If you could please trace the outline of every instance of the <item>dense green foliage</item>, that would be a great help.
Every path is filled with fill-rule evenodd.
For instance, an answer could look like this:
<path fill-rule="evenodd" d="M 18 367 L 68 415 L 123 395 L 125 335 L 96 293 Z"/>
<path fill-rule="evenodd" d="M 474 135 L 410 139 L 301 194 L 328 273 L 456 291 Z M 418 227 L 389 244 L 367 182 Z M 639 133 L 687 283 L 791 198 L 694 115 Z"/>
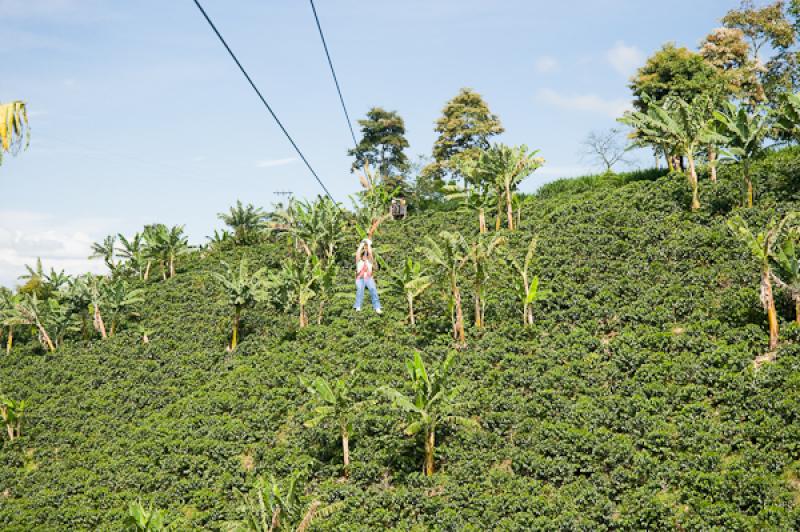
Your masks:
<path fill-rule="evenodd" d="M 236 493 L 253 493 L 263 478 L 306 478 L 297 502 L 298 516 L 316 502 L 336 510 L 316 516 L 312 530 L 436 529 L 587 529 L 786 530 L 800 528 L 800 336 L 789 291 L 776 290 L 781 337 L 775 361 L 754 369 L 753 360 L 767 350 L 768 330 L 759 299 L 759 263 L 728 229 L 727 220 L 738 215 L 756 231 L 784 212 L 800 210 L 800 152 L 791 148 L 752 163 L 756 208 L 741 209 L 741 166 L 723 165 L 715 186 L 700 172 L 702 209 L 689 212 L 690 191 L 683 175 L 654 172 L 561 181 L 523 199 L 517 232 L 501 231 L 508 241 L 498 253 L 523 263 L 532 236 L 538 239 L 528 270 L 551 295 L 535 302 L 533 325 L 524 326 L 513 261 L 499 261 L 483 294 L 486 315 L 482 329 L 473 328 L 470 305 L 464 305 L 466 345 L 453 356 L 448 374 L 458 388 L 459 414 L 480 426 L 466 431 L 443 423 L 436 431 L 436 474 L 423 475 L 423 434 L 403 435 L 409 420 L 376 390 L 383 385 L 413 397 L 404 364 L 418 350 L 429 367 L 439 367 L 453 350 L 449 287 L 440 282 L 415 298 L 416 327 L 409 324 L 405 293 L 389 290 L 389 272 L 377 271 L 385 315 L 352 312 L 352 256 L 342 252 L 335 287 L 347 296 L 330 298 L 322 322 L 299 329 L 295 312 L 278 311 L 266 300 L 241 313 L 241 341 L 235 351 L 225 352 L 231 333 L 231 306 L 223 286 L 211 275 L 246 256 L 252 270 L 278 271 L 296 241 L 282 232 L 254 245 L 213 248 L 181 256 L 174 276 L 131 279 L 132 287 L 146 292 L 133 307 L 150 340 L 144 344 L 135 326 L 123 327 L 105 340 L 67 336 L 52 354 L 19 326 L 20 339 L 0 366 L 0 393 L 27 406 L 21 435 L 0 445 L 0 528 L 7 530 L 119 530 L 127 520 L 129 504 L 139 499 L 185 529 L 214 529 L 248 518 Z M 423 236 L 458 230 L 471 243 L 479 234 L 471 212 L 420 212 L 401 222 L 385 222 L 375 236 L 376 254 L 399 275 L 411 256 L 433 271 L 418 248 Z M 351 401 L 366 403 L 351 420 L 349 479 L 342 480 L 342 435 L 325 424 L 306 427 L 317 406 L 299 379 L 347 380 Z M 473 297 L 470 267 L 459 272 L 465 297 Z M 348 228 L 342 250 L 356 249 L 358 236 Z"/>

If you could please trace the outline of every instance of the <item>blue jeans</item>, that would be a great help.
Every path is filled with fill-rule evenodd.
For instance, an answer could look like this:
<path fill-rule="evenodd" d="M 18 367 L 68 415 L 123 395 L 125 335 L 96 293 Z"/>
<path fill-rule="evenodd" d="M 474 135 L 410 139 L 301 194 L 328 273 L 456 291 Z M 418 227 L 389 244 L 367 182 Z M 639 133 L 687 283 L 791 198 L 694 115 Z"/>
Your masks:
<path fill-rule="evenodd" d="M 360 309 L 363 301 L 364 291 L 365 286 L 369 291 L 373 307 L 376 311 L 381 309 L 380 303 L 376 285 L 373 278 L 369 277 L 370 278 L 360 278 L 356 280 L 356 285 L 357 289 L 354 309 Z"/>

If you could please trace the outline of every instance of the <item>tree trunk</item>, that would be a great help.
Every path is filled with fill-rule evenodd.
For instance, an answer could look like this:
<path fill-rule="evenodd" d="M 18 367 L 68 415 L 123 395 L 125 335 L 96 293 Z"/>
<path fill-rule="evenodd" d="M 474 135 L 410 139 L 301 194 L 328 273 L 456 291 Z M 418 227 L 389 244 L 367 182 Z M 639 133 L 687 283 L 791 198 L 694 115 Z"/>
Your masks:
<path fill-rule="evenodd" d="M 460 290 L 454 282 L 453 285 L 453 289 L 456 317 L 454 326 L 455 328 L 455 337 L 460 345 L 464 345 L 465 341 L 465 337 L 462 306 Z"/>
<path fill-rule="evenodd" d="M 102 339 L 106 339 L 107 335 L 105 325 L 101 313 L 99 309 L 99 304 L 95 305 L 94 312 L 94 324 L 96 328 L 100 331 Z"/>
<path fill-rule="evenodd" d="M 692 190 L 692 200 L 691 207 L 692 211 L 697 211 L 700 207 L 699 195 L 698 186 L 698 178 L 696 173 L 696 169 L 693 156 L 690 154 L 688 155 L 689 169 L 689 180 Z"/>
<path fill-rule="evenodd" d="M 317 321 L 317 325 L 321 325 L 322 323 L 324 308 L 324 302 L 321 298 L 318 306 Z"/>
<path fill-rule="evenodd" d="M 717 183 L 717 171 L 715 162 L 717 157 L 717 153 L 713 146 L 709 146 L 707 153 L 709 162 L 710 172 L 710 178 L 713 183 Z"/>
<path fill-rule="evenodd" d="M 51 352 L 55 352 L 55 347 L 50 337 L 45 329 L 41 324 L 37 324 L 40 333 L 47 347 Z"/>
<path fill-rule="evenodd" d="M 238 336 L 240 319 L 240 315 L 241 309 L 236 305 L 234 315 L 232 331 L 231 351 L 235 350 L 238 344 Z"/>
<path fill-rule="evenodd" d="M 481 234 L 483 234 L 487 232 L 486 222 L 485 217 L 485 211 L 483 207 L 479 207 L 479 230 Z"/>
<path fill-rule="evenodd" d="M 767 308 L 770 340 L 769 341 L 769 349 L 773 350 L 777 348 L 779 337 L 779 326 L 770 277 L 770 272 L 768 268 L 764 268 L 762 275 L 762 283 L 764 303 Z"/>
<path fill-rule="evenodd" d="M 144 273 L 143 281 L 147 281 L 149 278 L 149 276 L 151 268 L 152 260 L 148 259 Z"/>
<path fill-rule="evenodd" d="M 495 220 L 495 231 L 499 231 L 501 227 L 501 216 L 503 199 L 501 194 L 497 193 L 497 208 Z"/>
<path fill-rule="evenodd" d="M 424 471 L 426 476 L 431 476 L 434 472 L 434 458 L 435 436 L 434 429 L 430 428 L 426 433 L 425 444 L 425 460 Z"/>
<path fill-rule="evenodd" d="M 300 313 L 299 318 L 300 326 L 301 328 L 305 327 L 308 323 L 307 322 L 307 318 L 305 309 L 305 305 L 301 303 L 300 306 Z"/>
<path fill-rule="evenodd" d="M 343 425 L 341 429 L 342 444 L 343 452 L 344 475 L 346 479 L 349 475 L 350 454 L 349 447 L 349 435 L 347 429 L 347 427 Z"/>
<path fill-rule="evenodd" d="M 109 337 L 113 337 L 115 332 L 116 326 L 116 319 L 113 319 L 112 317 L 112 319 L 109 331 Z"/>
<path fill-rule="evenodd" d="M 796 321 L 797 324 L 800 325 L 800 298 L 796 298 L 795 301 Z"/>
<path fill-rule="evenodd" d="M 407 298 L 409 309 L 409 321 L 412 326 L 415 326 L 415 316 L 414 311 L 413 298 L 411 294 L 407 294 Z"/>
<path fill-rule="evenodd" d="M 670 173 L 674 171 L 675 170 L 673 162 L 672 156 L 665 152 L 665 157 L 668 169 Z"/>
<path fill-rule="evenodd" d="M 744 177 L 746 185 L 746 205 L 749 209 L 753 207 L 753 187 L 751 177 L 750 179 L 749 165 L 746 160 L 744 163 Z"/>
<path fill-rule="evenodd" d="M 174 256 L 170 256 L 169 267 L 169 277 L 171 278 L 175 276 L 175 258 Z"/>
<path fill-rule="evenodd" d="M 6 349 L 7 355 L 11 353 L 12 348 L 13 344 L 13 326 L 9 326 L 8 336 L 7 340 Z"/>
<path fill-rule="evenodd" d="M 506 182 L 505 186 L 506 198 L 506 204 L 508 227 L 509 230 L 513 231 L 514 227 L 512 199 L 510 187 L 510 183 Z"/>
<path fill-rule="evenodd" d="M 476 287 L 476 292 L 474 297 L 475 309 L 475 325 L 476 329 L 481 329 L 483 326 L 481 311 L 481 297 L 479 292 L 479 288 Z"/>

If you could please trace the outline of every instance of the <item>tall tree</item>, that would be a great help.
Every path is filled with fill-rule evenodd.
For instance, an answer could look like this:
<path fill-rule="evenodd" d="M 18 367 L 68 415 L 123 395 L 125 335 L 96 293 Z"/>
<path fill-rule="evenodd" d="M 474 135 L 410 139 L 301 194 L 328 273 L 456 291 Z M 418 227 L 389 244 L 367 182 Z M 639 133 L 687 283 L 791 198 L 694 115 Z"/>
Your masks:
<path fill-rule="evenodd" d="M 102 242 L 93 243 L 91 247 L 92 253 L 89 257 L 90 259 L 97 258 L 103 259 L 106 265 L 112 273 L 115 271 L 116 265 L 114 261 L 116 250 L 115 248 L 117 237 L 116 235 L 107 235 Z"/>
<path fill-rule="evenodd" d="M 404 175 L 409 168 L 410 164 L 404 150 L 410 146 L 405 136 L 405 125 L 401 116 L 395 111 L 387 111 L 380 107 L 373 107 L 367 113 L 366 118 L 358 121 L 361 127 L 361 139 L 357 147 L 348 151 L 348 155 L 355 157 L 351 168 L 361 170 L 368 164 L 376 168 L 380 174 L 382 183 L 391 189 L 404 186 Z"/>
<path fill-rule="evenodd" d="M 678 97 L 686 101 L 691 101 L 700 94 L 708 94 L 720 91 L 724 86 L 725 81 L 714 67 L 704 60 L 702 56 L 684 47 L 677 47 L 672 43 L 667 43 L 649 58 L 633 77 L 629 86 L 633 93 L 635 110 L 646 111 L 650 104 L 659 104 L 667 97 Z"/>
<path fill-rule="evenodd" d="M 481 95 L 468 88 L 462 88 L 458 94 L 444 106 L 441 117 L 437 120 L 435 130 L 439 135 L 433 146 L 433 154 L 434 162 L 425 169 L 426 173 L 437 175 L 443 178 L 447 176 L 464 178 L 457 162 L 460 157 L 477 158 L 481 150 L 488 149 L 492 137 L 504 131 L 499 118 L 492 113 Z"/>
<path fill-rule="evenodd" d="M 603 131 L 590 131 L 582 142 L 583 151 L 582 155 L 598 165 L 602 165 L 606 174 L 612 174 L 614 165 L 621 163 L 626 163 L 625 156 L 627 152 L 627 145 L 624 136 L 619 128 L 613 128 Z"/>
<path fill-rule="evenodd" d="M 0 103 L 0 164 L 2 164 L 4 152 L 16 155 L 24 144 L 24 148 L 27 148 L 30 142 L 30 131 L 28 123 L 27 108 L 24 102 L 18 100 L 5 103 Z"/>

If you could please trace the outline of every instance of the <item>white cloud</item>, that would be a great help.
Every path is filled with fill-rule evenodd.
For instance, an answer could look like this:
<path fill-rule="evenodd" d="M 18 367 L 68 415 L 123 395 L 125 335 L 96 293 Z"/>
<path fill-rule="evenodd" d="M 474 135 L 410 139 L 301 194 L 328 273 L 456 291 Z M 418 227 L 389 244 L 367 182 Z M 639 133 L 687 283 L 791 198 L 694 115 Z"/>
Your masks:
<path fill-rule="evenodd" d="M 298 158 L 292 157 L 288 158 L 268 160 L 261 160 L 256 162 L 256 166 L 260 168 L 266 168 L 271 167 L 282 166 L 296 162 Z"/>
<path fill-rule="evenodd" d="M 91 244 L 108 232 L 109 228 L 117 224 L 117 220 L 88 218 L 72 220 L 59 219 L 48 214 L 29 211 L 0 210 L 0 285 L 11 286 L 18 284 L 18 277 L 25 272 L 25 264 L 34 265 L 37 257 L 41 257 L 45 269 L 54 268 L 58 270 L 64 269 L 68 274 L 78 274 L 90 271 L 100 274 L 106 270 L 101 260 L 89 260 Z"/>
<path fill-rule="evenodd" d="M 622 41 L 617 41 L 613 47 L 606 52 L 605 56 L 610 65 L 620 74 L 627 77 L 633 75 L 636 70 L 643 65 L 645 59 L 645 55 L 637 46 L 628 46 Z"/>
<path fill-rule="evenodd" d="M 540 89 L 537 94 L 538 99 L 543 102 L 565 109 L 575 111 L 585 111 L 605 114 L 615 118 L 620 116 L 627 110 L 631 108 L 630 100 L 625 98 L 611 99 L 605 99 L 594 94 L 570 94 L 560 93 L 552 89 Z"/>
<path fill-rule="evenodd" d="M 535 63 L 535 70 L 539 73 L 547 73 L 557 69 L 558 65 L 558 61 L 551 56 L 540 56 Z"/>

